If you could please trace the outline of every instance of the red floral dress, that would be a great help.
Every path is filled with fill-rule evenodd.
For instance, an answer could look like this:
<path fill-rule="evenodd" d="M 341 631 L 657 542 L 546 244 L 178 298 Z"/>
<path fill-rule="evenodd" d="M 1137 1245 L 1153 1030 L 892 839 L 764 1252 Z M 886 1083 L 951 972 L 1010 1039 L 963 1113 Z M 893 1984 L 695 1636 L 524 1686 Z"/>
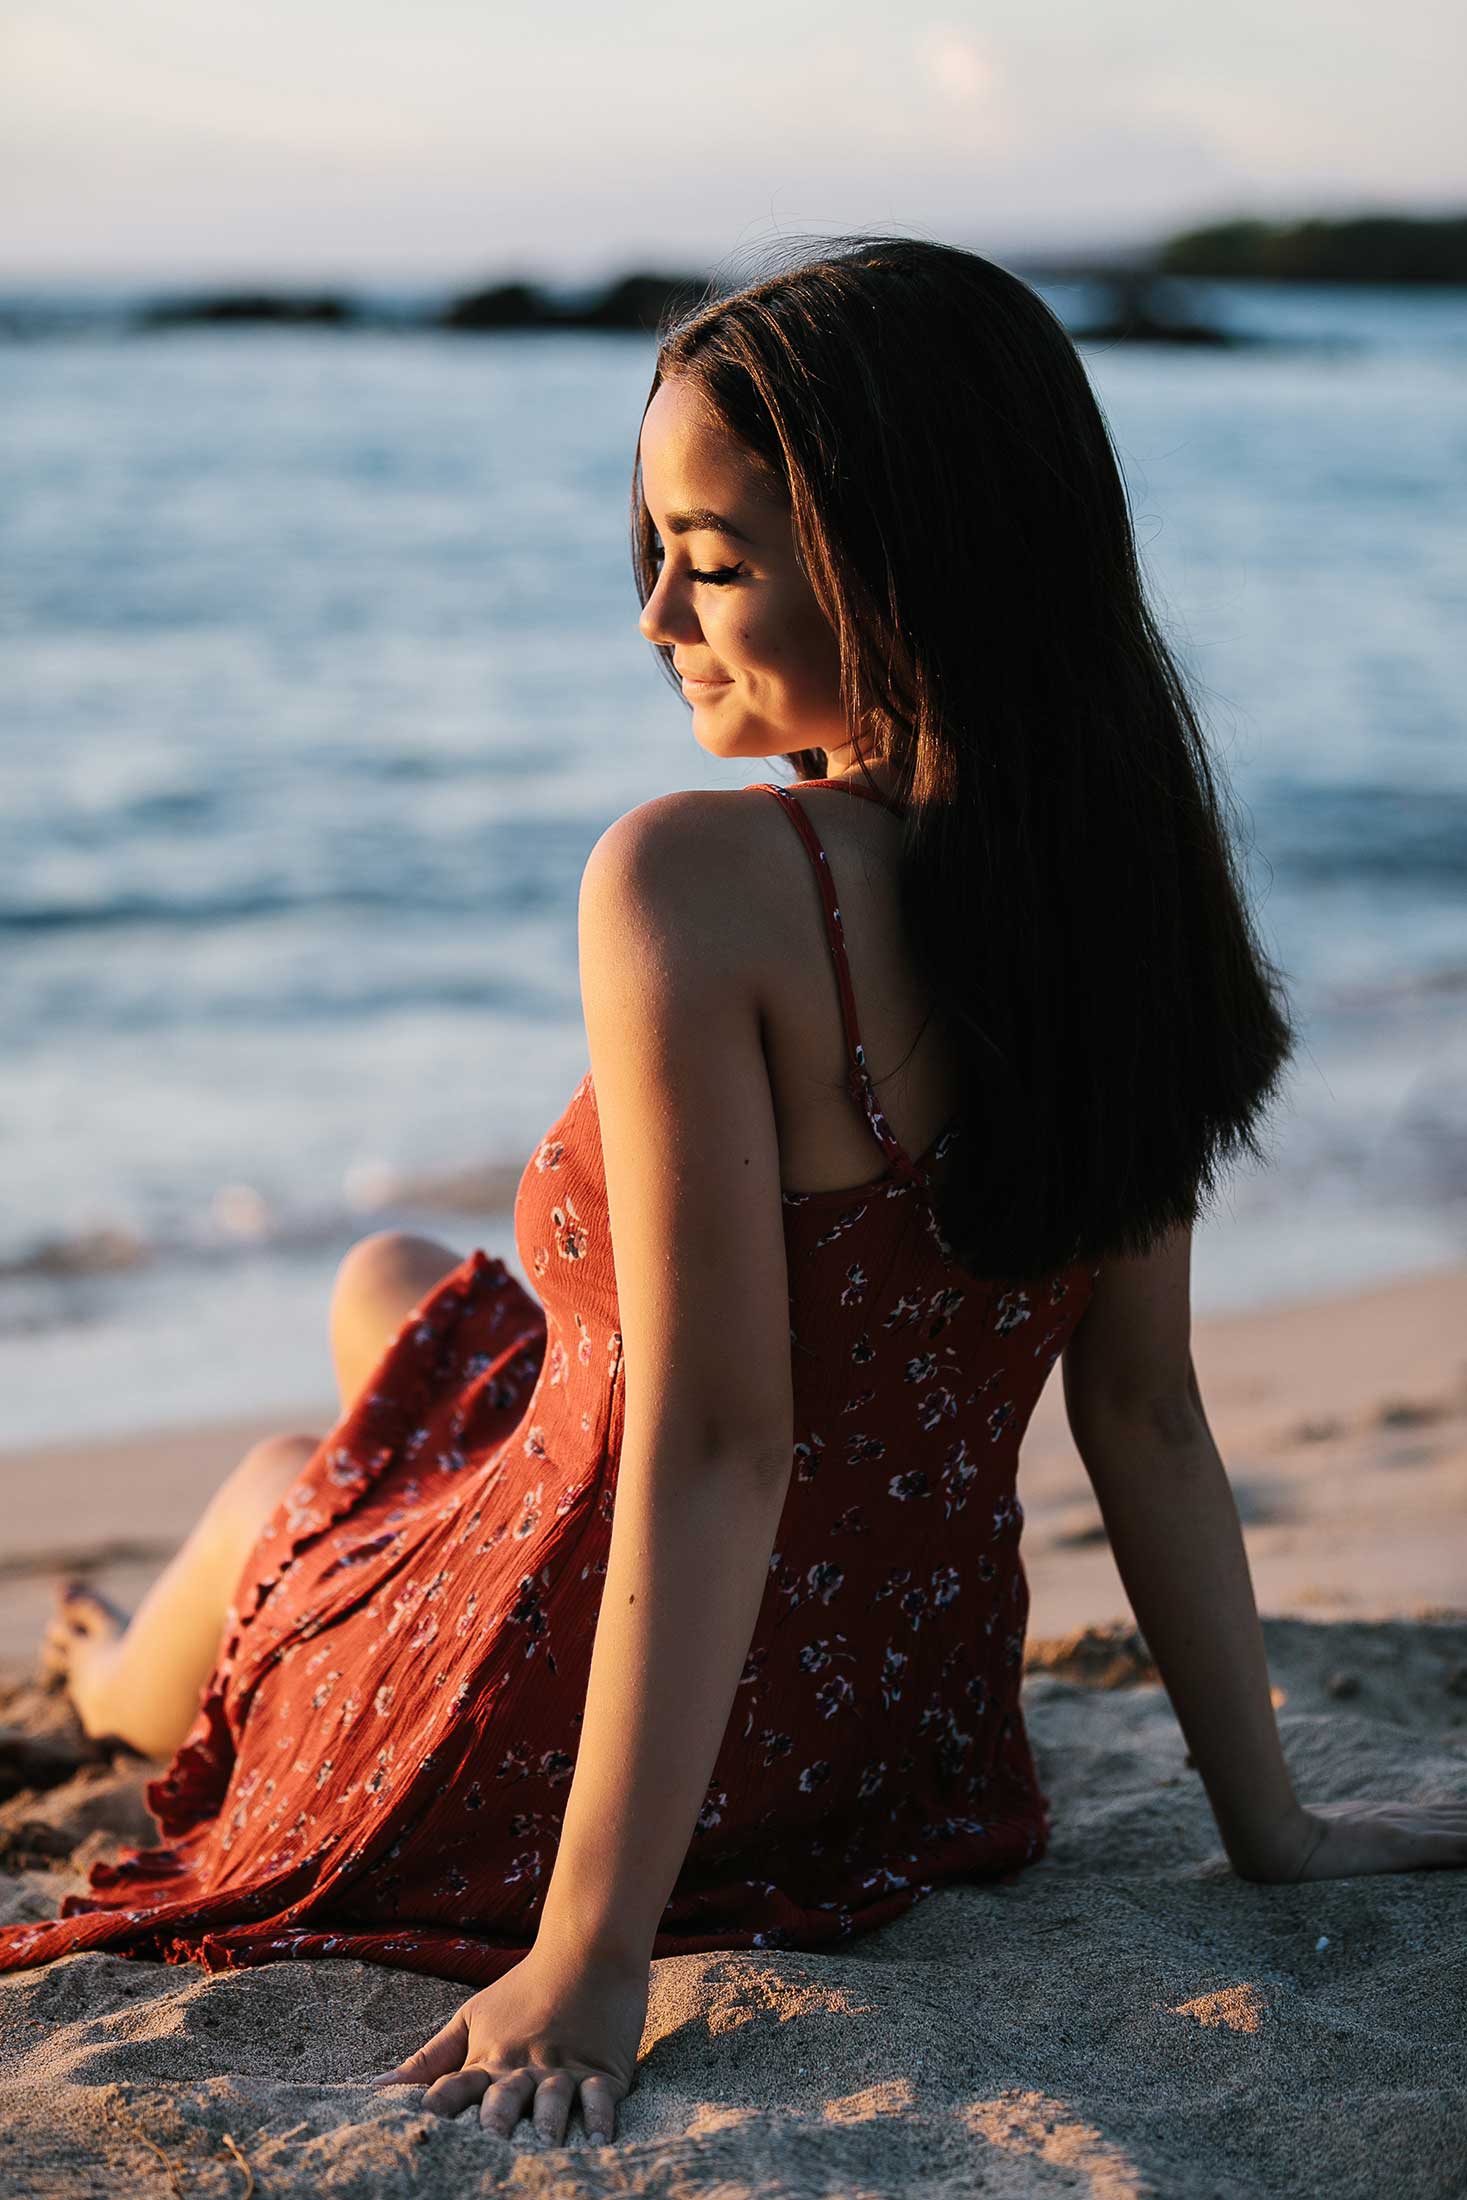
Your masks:
<path fill-rule="evenodd" d="M 498 1258 L 476 1249 L 408 1315 L 355 1404 L 330 1431 L 264 1529 L 244 1570 L 193 1729 L 147 1793 L 162 1843 L 92 1867 L 87 1893 L 66 1896 L 58 1918 L 0 1929 L 0 1971 L 91 1948 L 218 1969 L 290 1958 L 355 1957 L 484 1985 L 533 1942 L 575 1760 L 611 1529 L 623 1420 L 623 1359 L 594 1087 L 588 1072 L 525 1166 L 514 1203 L 515 1245 L 537 1301 Z M 849 1081 L 887 1165 L 858 1188 L 784 1194 L 795 1411 L 792 1475 L 735 1704 L 653 1954 L 753 1946 L 817 1947 L 882 1924 L 945 1882 L 1010 1875 L 1045 1852 L 1050 1825 L 1018 1704 L 1028 1604 L 1015 1482 L 1020 1441 L 1041 1387 L 1089 1299 L 1096 1269 L 1076 1264 L 1024 1290 L 1002 1290 L 958 1266 L 941 1233 L 924 1165 L 961 1134 L 953 1125 L 914 1163 L 882 1115 L 863 1058 L 835 890 L 824 851 L 800 800 L 769 785 L 812 856 L 848 1035 Z"/>

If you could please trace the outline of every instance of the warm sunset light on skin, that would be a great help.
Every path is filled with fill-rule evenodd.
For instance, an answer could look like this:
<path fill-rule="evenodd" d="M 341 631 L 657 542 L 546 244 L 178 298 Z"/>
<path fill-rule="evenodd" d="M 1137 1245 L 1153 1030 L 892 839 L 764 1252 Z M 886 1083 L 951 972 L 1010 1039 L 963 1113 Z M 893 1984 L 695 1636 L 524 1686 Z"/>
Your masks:
<path fill-rule="evenodd" d="M 694 710 L 693 733 L 708 753 L 722 759 L 767 757 L 798 747 L 823 748 L 838 773 L 848 746 L 840 701 L 838 644 L 796 556 L 788 508 L 683 381 L 673 377 L 658 389 L 643 421 L 640 444 L 643 493 L 664 547 L 660 579 L 638 622 L 647 640 L 670 648 Z"/>

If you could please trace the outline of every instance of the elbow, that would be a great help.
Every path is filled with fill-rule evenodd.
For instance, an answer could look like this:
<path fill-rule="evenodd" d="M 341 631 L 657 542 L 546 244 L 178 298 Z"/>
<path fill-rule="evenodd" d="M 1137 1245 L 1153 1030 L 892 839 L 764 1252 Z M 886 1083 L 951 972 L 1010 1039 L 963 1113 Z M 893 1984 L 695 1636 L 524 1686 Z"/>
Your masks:
<path fill-rule="evenodd" d="M 704 1442 L 698 1461 L 706 1471 L 718 1473 L 742 1472 L 757 1480 L 780 1481 L 789 1477 L 793 1464 L 793 1439 L 791 1434 L 772 1435 L 766 1431 L 721 1435 L 715 1440 Z"/>
<path fill-rule="evenodd" d="M 1190 1353 L 1184 1370 L 1135 1370 L 1129 1381 L 1114 1367 L 1103 1370 L 1066 1362 L 1063 1369 L 1065 1406 L 1071 1432 L 1083 1453 L 1089 1445 L 1120 1439 L 1132 1446 L 1143 1444 L 1149 1449 L 1186 1453 L 1210 1438 L 1202 1397 Z"/>
<path fill-rule="evenodd" d="M 1132 1451 L 1141 1446 L 1149 1452 L 1185 1456 L 1211 1438 L 1202 1404 L 1194 1384 L 1185 1389 L 1067 1400 L 1070 1433 L 1084 1457 L 1122 1444 Z"/>
<path fill-rule="evenodd" d="M 712 1475 L 743 1475 L 756 1480 L 777 1480 L 790 1474 L 793 1462 L 793 1433 L 771 1433 L 768 1428 L 703 1428 L 680 1443 L 663 1442 L 657 1447 L 664 1456 L 677 1456 L 685 1467 Z"/>
<path fill-rule="evenodd" d="M 794 1456 L 793 1426 L 776 1430 L 763 1423 L 753 1426 L 701 1420 L 695 1425 L 645 1427 L 629 1414 L 621 1445 L 622 1455 L 658 1462 L 678 1475 L 743 1476 L 758 1482 L 783 1481 L 791 1475 Z"/>

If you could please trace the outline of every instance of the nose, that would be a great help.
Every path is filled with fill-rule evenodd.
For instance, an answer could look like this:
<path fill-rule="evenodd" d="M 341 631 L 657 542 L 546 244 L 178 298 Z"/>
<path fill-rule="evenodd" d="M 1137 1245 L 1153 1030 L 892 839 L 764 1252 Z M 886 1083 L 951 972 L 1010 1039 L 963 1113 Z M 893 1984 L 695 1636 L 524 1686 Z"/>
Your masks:
<path fill-rule="evenodd" d="M 701 629 L 687 591 L 679 592 L 671 583 L 669 570 L 665 568 L 643 608 L 638 622 L 640 631 L 648 641 L 663 647 L 701 638 Z"/>

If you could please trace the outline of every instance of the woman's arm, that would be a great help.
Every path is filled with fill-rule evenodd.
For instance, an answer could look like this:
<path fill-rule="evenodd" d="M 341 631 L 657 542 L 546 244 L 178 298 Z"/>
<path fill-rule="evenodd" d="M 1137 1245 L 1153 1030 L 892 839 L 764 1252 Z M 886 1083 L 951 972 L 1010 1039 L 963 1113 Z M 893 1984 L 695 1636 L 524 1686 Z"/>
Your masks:
<path fill-rule="evenodd" d="M 760 942 L 749 906 L 750 832 L 763 818 L 725 796 L 690 794 L 646 803 L 603 834 L 587 865 L 580 897 L 581 984 L 600 1124 L 624 1355 L 625 1415 L 612 1534 L 577 1763 L 540 1927 L 541 1943 L 644 1965 L 707 1794 L 764 1591 L 793 1459 L 793 1386 L 777 1128 L 761 1033 Z"/>
<path fill-rule="evenodd" d="M 574 1775 L 533 1949 L 518 1966 L 470 2000 L 390 2081 L 430 2082 L 425 2104 L 450 2115 L 476 2100 L 485 2125 L 506 2131 L 531 2103 L 541 2133 L 559 2140 L 578 2088 L 591 2134 L 608 2137 L 636 2063 L 654 1938 L 704 1805 L 763 1596 L 794 1454 L 788 1281 L 776 1122 L 762 1039 L 763 897 L 749 894 L 764 811 L 720 795 L 681 794 L 644 804 L 604 833 L 587 864 L 580 896 L 581 981 L 607 1190 L 626 1396 L 613 1522 Z"/>
<path fill-rule="evenodd" d="M 1321 1828 L 1295 1796 L 1279 1740 L 1264 1646 L 1237 1509 L 1204 1410 L 1190 1354 L 1190 1231 L 1180 1231 L 1148 1258 L 1108 1261 L 1064 1357 L 1063 1380 L 1070 1425 L 1097 1498 L 1121 1579 L 1209 1797 L 1228 1856 L 1239 1874 L 1256 1879 L 1299 1878 Z"/>
<path fill-rule="evenodd" d="M 757 1617 L 792 1462 L 788 1446 L 779 1460 L 733 1455 L 723 1459 L 623 1456 L 608 1565 L 589 1681 L 582 1739 L 537 1942 L 613 1966 L 644 1966 L 700 1813 Z"/>
<path fill-rule="evenodd" d="M 1334 1801 L 1305 1805 L 1293 1793 L 1274 1718 L 1265 1653 L 1236 1505 L 1207 1422 L 1190 1354 L 1190 1232 L 1178 1232 L 1149 1257 L 1108 1262 L 1065 1354 L 1063 1373 L 1069 1421 L 1095 1491 L 1124 1586 L 1206 1787 L 1229 1858 L 1240 1875 L 1257 1880 L 1298 1880 L 1424 1868 L 1460 1868 L 1467 1860 L 1467 1797 L 1428 1802 Z"/>

